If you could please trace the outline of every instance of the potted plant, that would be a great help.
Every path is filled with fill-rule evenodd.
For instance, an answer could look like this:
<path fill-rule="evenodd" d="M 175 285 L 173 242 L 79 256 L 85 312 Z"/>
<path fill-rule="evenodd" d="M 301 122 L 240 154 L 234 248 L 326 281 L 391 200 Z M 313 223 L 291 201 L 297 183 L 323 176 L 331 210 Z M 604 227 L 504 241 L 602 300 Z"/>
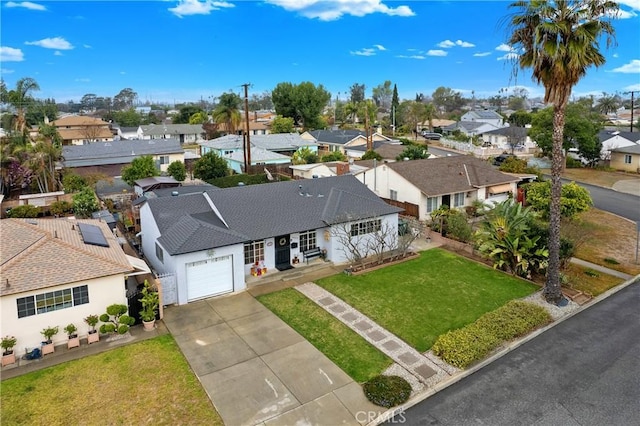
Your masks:
<path fill-rule="evenodd" d="M 88 332 L 87 339 L 87 343 L 90 344 L 99 341 L 99 334 L 96 329 L 96 325 L 98 324 L 99 320 L 99 315 L 90 315 L 83 319 L 91 328 Z"/>
<path fill-rule="evenodd" d="M 54 345 L 52 341 L 52 337 L 58 333 L 60 327 L 56 326 L 54 327 L 48 327 L 42 330 L 41 333 L 45 338 L 45 341 L 42 342 L 42 355 L 50 354 L 54 352 Z"/>
<path fill-rule="evenodd" d="M 4 366 L 12 364 L 16 362 L 15 354 L 13 350 L 17 341 L 17 339 L 13 336 L 6 336 L 1 339 L 0 345 L 2 348 L 2 360 L 1 364 L 4 368 Z"/>
<path fill-rule="evenodd" d="M 77 332 L 77 327 L 72 323 L 71 323 L 64 327 L 64 329 L 68 336 L 68 349 L 81 346 L 80 345 L 80 341 Z"/>
<path fill-rule="evenodd" d="M 127 314 L 128 310 L 127 306 L 123 304 L 114 304 L 107 306 L 106 313 L 101 315 L 98 319 L 103 323 L 100 327 L 100 333 L 105 334 L 112 333 L 116 333 L 120 335 L 125 335 L 129 330 L 130 326 L 135 323 L 135 319 Z"/>
<path fill-rule="evenodd" d="M 159 294 L 150 284 L 147 280 L 145 280 L 143 289 L 141 291 L 142 297 L 138 300 L 141 302 L 142 308 L 140 312 L 140 317 L 143 323 L 144 329 L 146 331 L 150 331 L 154 330 L 156 317 L 159 306 Z"/>

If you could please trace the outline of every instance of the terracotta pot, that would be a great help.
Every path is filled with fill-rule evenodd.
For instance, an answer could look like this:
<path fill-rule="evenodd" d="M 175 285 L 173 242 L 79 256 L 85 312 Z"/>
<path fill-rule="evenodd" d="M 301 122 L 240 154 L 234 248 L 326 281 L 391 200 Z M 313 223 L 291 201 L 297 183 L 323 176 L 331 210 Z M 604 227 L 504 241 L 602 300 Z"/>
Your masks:
<path fill-rule="evenodd" d="M 89 333 L 87 337 L 87 343 L 89 344 L 94 343 L 99 341 L 99 333 L 96 331 L 92 332 L 94 333 Z"/>
<path fill-rule="evenodd" d="M 7 365 L 13 364 L 16 362 L 15 353 L 12 351 L 11 353 L 7 353 L 2 355 L 2 359 L 1 364 L 3 367 Z"/>
<path fill-rule="evenodd" d="M 145 331 L 153 331 L 155 328 L 155 320 L 151 320 L 153 321 L 141 321 L 143 322 L 143 326 Z"/>
<path fill-rule="evenodd" d="M 42 345 L 42 353 L 43 357 L 44 355 L 54 353 L 54 344 L 52 343 L 47 343 Z"/>
<path fill-rule="evenodd" d="M 81 346 L 80 345 L 80 341 L 79 336 L 78 338 L 77 335 L 74 337 L 69 337 L 68 342 L 68 346 L 67 344 L 68 349 Z"/>

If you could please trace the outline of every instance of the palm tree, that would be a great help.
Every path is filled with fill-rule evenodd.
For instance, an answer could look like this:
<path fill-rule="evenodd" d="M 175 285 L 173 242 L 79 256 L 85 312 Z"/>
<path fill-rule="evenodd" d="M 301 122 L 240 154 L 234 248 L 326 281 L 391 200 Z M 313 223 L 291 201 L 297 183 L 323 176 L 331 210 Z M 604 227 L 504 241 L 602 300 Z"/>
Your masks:
<path fill-rule="evenodd" d="M 223 93 L 219 99 L 219 103 L 212 113 L 212 118 L 216 124 L 220 124 L 224 123 L 226 125 L 226 129 L 229 134 L 234 134 L 240 125 L 242 120 L 240 110 L 240 106 L 242 102 L 241 98 L 236 93 Z"/>
<path fill-rule="evenodd" d="M 605 114 L 612 113 L 616 111 L 619 104 L 619 100 L 617 95 L 610 95 L 603 91 L 602 97 L 598 99 L 596 107 L 600 113 Z"/>
<path fill-rule="evenodd" d="M 589 67 L 604 65 L 605 59 L 599 50 L 599 38 L 606 36 L 607 48 L 614 39 L 614 29 L 610 20 L 616 17 L 619 7 L 617 3 L 606 0 L 533 0 L 513 2 L 510 6 L 518 11 L 510 17 L 511 33 L 508 43 L 520 53 L 516 61 L 521 69 L 531 68 L 533 80 L 544 85 L 545 91 L 544 102 L 553 104 L 554 112 L 551 180 L 552 184 L 550 214 L 549 241 L 549 262 L 545 287 L 543 293 L 549 303 L 560 303 L 563 299 L 559 278 L 560 218 L 561 175 L 564 158 L 562 148 L 566 106 L 570 98 L 571 90 L 584 75 Z"/>
<path fill-rule="evenodd" d="M 28 78 L 23 78 L 17 81 L 15 89 L 6 92 L 6 101 L 16 109 L 16 119 L 14 125 L 14 129 L 24 138 L 26 126 L 25 111 L 26 107 L 34 100 L 30 92 L 41 90 L 38 84 L 34 79 L 26 77 Z"/>

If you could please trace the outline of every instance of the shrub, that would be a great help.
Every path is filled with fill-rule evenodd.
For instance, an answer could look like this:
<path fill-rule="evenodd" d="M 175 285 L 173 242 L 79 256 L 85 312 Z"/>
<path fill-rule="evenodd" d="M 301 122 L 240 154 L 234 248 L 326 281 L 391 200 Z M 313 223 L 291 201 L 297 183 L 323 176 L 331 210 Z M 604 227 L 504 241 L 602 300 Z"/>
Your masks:
<path fill-rule="evenodd" d="M 56 201 L 51 204 L 50 207 L 50 213 L 56 216 L 61 216 L 71 212 L 73 210 L 73 206 L 70 202 L 63 200 L 59 200 L 61 201 Z"/>
<path fill-rule="evenodd" d="M 485 357 L 501 343 L 521 336 L 549 322 L 551 318 L 548 312 L 543 307 L 522 301 L 510 301 L 505 305 L 491 312 L 486 313 L 473 323 L 457 330 L 451 331 L 438 337 L 432 348 L 433 352 L 455 367 L 464 368 Z"/>
<path fill-rule="evenodd" d="M 81 191 L 84 187 L 89 186 L 85 178 L 81 176 L 71 172 L 66 172 L 63 177 L 63 186 L 66 193 L 70 193 L 77 192 Z"/>
<path fill-rule="evenodd" d="M 566 157 L 566 168 L 582 168 L 583 166 L 580 160 L 570 157 Z"/>
<path fill-rule="evenodd" d="M 404 378 L 397 376 L 393 376 L 379 375 L 371 379 L 363 385 L 364 393 L 368 400 L 377 405 L 388 408 L 396 406 L 405 402 L 409 399 L 412 390 L 411 386 Z"/>
<path fill-rule="evenodd" d="M 99 320 L 104 323 L 100 327 L 100 333 L 104 334 L 117 332 L 119 334 L 125 334 L 135 322 L 135 319 L 127 314 L 128 309 L 126 305 L 120 304 L 111 304 L 106 309 L 106 313 L 100 316 Z"/>
<path fill-rule="evenodd" d="M 17 206 L 8 211 L 7 216 L 10 218 L 37 218 L 40 212 L 40 208 L 37 206 L 27 204 L 23 205 Z"/>
<path fill-rule="evenodd" d="M 456 240 L 463 242 L 468 242 L 471 240 L 473 233 L 471 226 L 467 221 L 466 214 L 461 211 L 457 210 L 452 210 L 452 215 L 451 213 L 447 219 L 446 229 L 448 228 L 449 236 Z"/>
<path fill-rule="evenodd" d="M 590 277 L 596 278 L 600 276 L 597 272 L 590 269 L 588 269 L 584 271 L 585 274 Z"/>
<path fill-rule="evenodd" d="M 604 258 L 604 261 L 609 264 L 616 265 L 620 264 L 620 262 L 613 258 L 607 257 L 608 258 Z"/>

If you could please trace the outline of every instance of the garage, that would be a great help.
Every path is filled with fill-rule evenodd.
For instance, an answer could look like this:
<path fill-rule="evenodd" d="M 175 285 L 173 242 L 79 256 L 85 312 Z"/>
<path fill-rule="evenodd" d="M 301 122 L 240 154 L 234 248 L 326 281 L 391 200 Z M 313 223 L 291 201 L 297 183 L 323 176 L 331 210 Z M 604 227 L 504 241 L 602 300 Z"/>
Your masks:
<path fill-rule="evenodd" d="M 233 267 L 232 256 L 228 255 L 185 264 L 186 266 L 187 290 L 187 297 L 189 302 L 200 299 L 234 291 L 233 290 Z"/>

